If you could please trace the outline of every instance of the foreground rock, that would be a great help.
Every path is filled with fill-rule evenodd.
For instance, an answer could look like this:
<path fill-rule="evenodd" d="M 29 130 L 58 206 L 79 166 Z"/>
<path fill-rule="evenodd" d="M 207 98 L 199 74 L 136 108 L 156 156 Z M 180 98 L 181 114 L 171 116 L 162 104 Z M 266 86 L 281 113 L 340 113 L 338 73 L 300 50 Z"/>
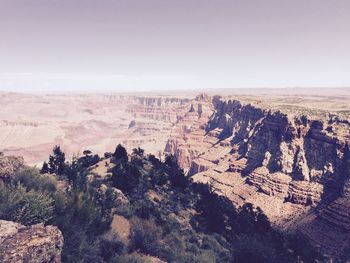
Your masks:
<path fill-rule="evenodd" d="M 25 226 L 9 221 L 0 220 L 0 262 L 7 263 L 61 263 L 61 253 L 63 245 L 63 235 L 57 227 L 49 226 L 44 226 L 43 224 L 39 224 L 30 226 Z"/>

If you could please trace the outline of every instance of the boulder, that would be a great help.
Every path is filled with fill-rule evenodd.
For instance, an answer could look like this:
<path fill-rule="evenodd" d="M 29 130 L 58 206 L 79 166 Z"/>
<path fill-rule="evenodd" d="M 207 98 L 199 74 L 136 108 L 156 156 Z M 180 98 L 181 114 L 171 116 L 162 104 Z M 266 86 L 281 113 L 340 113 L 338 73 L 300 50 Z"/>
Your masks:
<path fill-rule="evenodd" d="M 7 263 L 61 263 L 61 253 L 63 246 L 63 236 L 61 232 L 57 227 L 51 226 L 44 226 L 43 224 L 39 224 L 30 226 L 24 226 L 15 222 L 0 220 L 0 262 Z"/>

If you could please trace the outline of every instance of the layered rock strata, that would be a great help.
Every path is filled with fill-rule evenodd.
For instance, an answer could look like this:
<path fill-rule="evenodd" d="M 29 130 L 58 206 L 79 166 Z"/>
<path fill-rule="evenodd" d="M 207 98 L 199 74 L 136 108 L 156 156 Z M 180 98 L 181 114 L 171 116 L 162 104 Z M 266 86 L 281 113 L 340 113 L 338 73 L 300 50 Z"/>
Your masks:
<path fill-rule="evenodd" d="M 191 110 L 178 122 L 167 144 L 166 151 L 176 156 L 180 165 L 185 169 L 189 170 L 189 176 L 211 169 L 222 169 L 220 162 L 229 165 L 225 171 L 236 170 L 247 176 L 246 181 L 267 194 L 278 195 L 288 201 L 305 205 L 316 204 L 322 199 L 333 198 L 340 194 L 344 180 L 349 174 L 348 162 L 349 156 L 349 149 L 348 145 L 350 124 L 330 116 L 328 119 L 318 120 L 309 119 L 306 115 L 296 116 L 266 109 L 232 100 L 225 101 L 214 97 L 213 102 L 206 101 L 205 108 L 209 110 L 207 115 L 200 117 L 196 110 Z M 235 164 L 244 162 L 243 167 L 235 168 Z M 221 162 L 229 156 L 232 162 Z"/>
<path fill-rule="evenodd" d="M 178 120 L 174 128 L 172 129 L 170 137 L 165 148 L 165 152 L 173 154 L 177 159 L 180 165 L 186 170 L 190 168 L 192 161 L 203 153 L 212 145 L 213 141 L 207 141 L 207 138 L 205 128 L 208 121 L 213 112 L 214 108 L 210 101 L 210 98 L 205 95 L 199 95 L 192 101 L 190 106 L 187 110 Z"/>
<path fill-rule="evenodd" d="M 158 155 L 163 151 L 171 130 L 172 126 L 189 106 L 191 95 L 189 97 L 169 94 L 158 95 L 153 93 L 144 94 L 80 94 L 58 95 L 22 94 L 4 93 L 0 98 L 2 109 L 0 113 L 0 150 L 6 154 L 23 156 L 27 164 L 40 166 L 50 153 L 55 145 L 60 145 L 66 154 L 70 158 L 88 149 L 100 155 L 112 150 L 118 143 L 122 143 L 129 151 L 136 147 L 142 147 L 146 152 Z"/>
<path fill-rule="evenodd" d="M 247 103 L 236 100 L 214 97 L 201 102 L 203 110 L 201 119 L 194 106 L 176 125 L 167 144 L 166 150 L 177 157 L 179 163 L 195 181 L 211 183 L 213 187 L 239 205 L 250 202 L 261 207 L 273 222 L 282 227 L 302 229 L 317 243 L 321 244 L 327 233 L 326 229 L 330 227 L 336 231 L 344 231 L 350 227 L 349 207 L 350 203 L 347 197 L 347 181 L 350 177 L 350 160 L 349 156 L 350 122 L 336 114 L 329 113 L 316 116 L 314 110 L 310 115 L 307 109 L 294 111 L 293 109 L 281 111 L 254 103 Z M 329 246 L 325 245 L 326 251 L 335 254 Z M 301 227 L 314 223 L 315 227 Z M 339 242 L 345 244 L 341 237 Z"/>

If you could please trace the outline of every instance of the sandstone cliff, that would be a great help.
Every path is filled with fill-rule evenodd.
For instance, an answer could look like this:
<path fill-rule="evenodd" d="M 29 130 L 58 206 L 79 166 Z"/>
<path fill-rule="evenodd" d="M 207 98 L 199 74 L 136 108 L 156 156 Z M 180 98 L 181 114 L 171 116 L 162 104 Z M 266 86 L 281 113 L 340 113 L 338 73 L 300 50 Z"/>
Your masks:
<path fill-rule="evenodd" d="M 60 231 L 57 227 L 49 226 L 45 226 L 41 224 L 30 226 L 25 226 L 9 221 L 0 220 L 0 261 L 6 263 L 57 263 L 61 262 L 61 252 L 63 245 L 63 237 Z"/>
<path fill-rule="evenodd" d="M 213 106 L 207 96 L 199 95 L 185 109 L 186 112 L 180 117 L 172 131 L 165 148 L 165 152 L 170 153 L 176 156 L 180 165 L 186 170 L 188 170 L 193 160 L 198 156 L 205 152 L 212 142 L 206 142 L 205 130 L 206 124 L 213 113 Z"/>
<path fill-rule="evenodd" d="M 267 105 L 215 97 L 201 102 L 203 112 L 200 118 L 195 106 L 177 123 L 167 144 L 166 151 L 176 156 L 179 163 L 195 181 L 211 183 L 217 191 L 225 195 L 238 205 L 249 202 L 261 207 L 274 223 L 282 227 L 298 228 L 308 230 L 308 235 L 317 243 L 322 244 L 327 231 L 325 227 L 304 228 L 300 226 L 321 224 L 341 232 L 350 227 L 349 205 L 347 181 L 350 177 L 350 156 L 349 152 L 350 126 L 349 120 L 336 114 L 318 114 L 313 111 L 288 109 L 281 111 Z M 333 241 L 333 246 L 329 245 L 327 251 L 334 254 L 336 249 Z M 344 239 L 343 234 L 340 242 L 344 245 L 350 240 L 350 236 Z M 194 106 L 199 103 L 194 100 Z"/>

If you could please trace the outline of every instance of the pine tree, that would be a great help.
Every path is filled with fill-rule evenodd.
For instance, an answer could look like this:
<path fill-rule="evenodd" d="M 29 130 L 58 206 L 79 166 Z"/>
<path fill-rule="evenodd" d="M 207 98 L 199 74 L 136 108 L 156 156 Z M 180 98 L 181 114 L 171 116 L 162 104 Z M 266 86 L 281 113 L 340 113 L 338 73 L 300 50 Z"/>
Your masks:
<path fill-rule="evenodd" d="M 127 161 L 128 159 L 127 151 L 126 150 L 121 144 L 118 144 L 114 153 L 113 156 L 116 159 L 114 160 L 121 161 Z"/>
<path fill-rule="evenodd" d="M 65 164 L 65 154 L 61 151 L 60 146 L 58 146 L 56 145 L 53 149 L 53 155 L 50 155 L 49 160 L 49 164 L 48 162 L 49 170 L 48 168 L 49 173 L 54 173 L 58 175 L 60 175 L 64 172 Z"/>
<path fill-rule="evenodd" d="M 45 161 L 42 166 L 41 170 L 40 171 L 41 174 L 49 173 L 49 167 L 46 161 Z"/>

